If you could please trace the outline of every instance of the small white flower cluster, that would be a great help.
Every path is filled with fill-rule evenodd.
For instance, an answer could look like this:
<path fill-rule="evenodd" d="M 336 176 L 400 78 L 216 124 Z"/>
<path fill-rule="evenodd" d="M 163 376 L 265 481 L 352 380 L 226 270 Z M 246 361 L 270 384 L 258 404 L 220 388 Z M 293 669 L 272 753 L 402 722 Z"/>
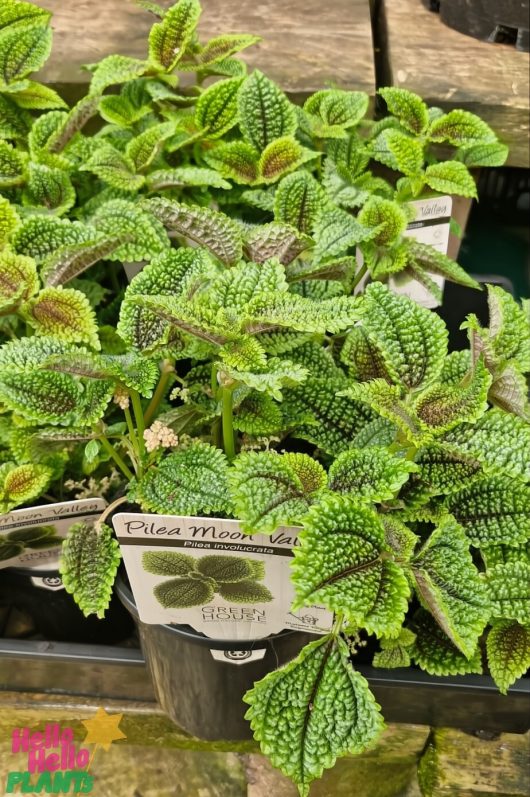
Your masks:
<path fill-rule="evenodd" d="M 147 451 L 151 452 L 160 447 L 163 448 L 169 448 L 177 446 L 179 442 L 178 436 L 175 433 L 170 427 L 166 426 L 160 421 L 154 421 L 150 427 L 144 431 L 144 439 Z"/>
<path fill-rule="evenodd" d="M 91 477 L 81 481 L 67 480 L 63 483 L 65 488 L 72 491 L 77 490 L 75 494 L 75 500 L 98 497 L 103 498 L 114 488 L 120 483 L 121 479 L 117 470 L 112 469 L 111 473 L 98 479 Z"/>
<path fill-rule="evenodd" d="M 130 401 L 128 392 L 126 388 L 121 385 L 117 385 L 114 392 L 113 398 L 114 403 L 118 405 L 122 410 L 128 409 Z"/>
<path fill-rule="evenodd" d="M 172 391 L 170 395 L 171 400 L 177 399 L 181 399 L 185 404 L 189 400 L 190 392 L 188 388 L 184 387 L 176 386 Z"/>

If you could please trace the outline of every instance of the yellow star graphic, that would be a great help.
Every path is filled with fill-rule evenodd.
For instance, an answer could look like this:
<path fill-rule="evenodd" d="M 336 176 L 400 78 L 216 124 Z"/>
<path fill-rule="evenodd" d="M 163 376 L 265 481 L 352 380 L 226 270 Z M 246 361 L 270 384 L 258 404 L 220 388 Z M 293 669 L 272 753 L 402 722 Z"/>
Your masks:
<path fill-rule="evenodd" d="M 93 719 L 82 721 L 88 732 L 83 744 L 95 744 L 101 746 L 104 750 L 108 751 L 113 741 L 126 738 L 126 735 L 119 730 L 119 725 L 124 714 L 108 714 L 104 708 L 99 708 Z"/>

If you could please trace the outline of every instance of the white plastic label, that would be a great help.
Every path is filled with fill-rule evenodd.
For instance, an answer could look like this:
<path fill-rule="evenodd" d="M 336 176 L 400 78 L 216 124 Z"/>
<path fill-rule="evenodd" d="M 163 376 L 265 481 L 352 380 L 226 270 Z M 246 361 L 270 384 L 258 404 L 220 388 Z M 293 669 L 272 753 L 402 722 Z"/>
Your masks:
<path fill-rule="evenodd" d="M 31 583 L 36 587 L 52 591 L 58 591 L 64 589 L 64 585 L 60 576 L 54 576 L 40 577 L 31 577 Z"/>
<path fill-rule="evenodd" d="M 38 570 L 57 570 L 62 541 L 66 536 L 71 525 L 77 522 L 96 520 L 106 507 L 106 502 L 100 498 L 93 498 L 50 504 L 15 510 L 0 516 L 0 551 L 4 550 L 8 555 L 10 546 L 17 553 L 0 560 L 0 568 L 15 567 L 34 568 Z"/>
<path fill-rule="evenodd" d="M 299 529 L 282 527 L 271 535 L 243 533 L 238 521 L 215 518 L 167 516 L 135 513 L 119 513 L 112 519 L 141 621 L 150 624 L 185 624 L 211 638 L 233 640 L 263 638 L 286 629 L 324 635 L 332 626 L 332 613 L 321 606 L 309 606 L 292 613 L 294 591 L 290 578 L 290 564 Z"/>

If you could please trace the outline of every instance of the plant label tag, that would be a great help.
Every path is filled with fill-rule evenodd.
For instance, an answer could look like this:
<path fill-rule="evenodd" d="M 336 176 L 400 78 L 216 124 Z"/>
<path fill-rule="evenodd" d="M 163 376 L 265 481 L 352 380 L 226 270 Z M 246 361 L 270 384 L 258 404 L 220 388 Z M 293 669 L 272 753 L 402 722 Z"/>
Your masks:
<path fill-rule="evenodd" d="M 45 577 L 32 577 L 31 582 L 33 586 L 51 591 L 58 591 L 64 589 L 64 586 L 61 577 L 56 575 Z"/>
<path fill-rule="evenodd" d="M 227 664 L 241 665 L 263 659 L 265 656 L 266 648 L 251 650 L 220 650 L 210 649 L 210 653 L 215 660 Z"/>
<path fill-rule="evenodd" d="M 141 622 L 149 624 L 185 624 L 210 638 L 233 640 L 258 639 L 289 629 L 318 635 L 327 633 L 332 625 L 333 613 L 320 606 L 311 606 L 292 613 L 294 590 L 290 580 L 290 565 L 300 529 L 281 526 L 273 535 L 244 534 L 238 521 L 215 518 L 171 516 L 137 513 L 118 513 L 112 520 Z"/>
<path fill-rule="evenodd" d="M 95 520 L 102 513 L 106 506 L 105 500 L 98 498 L 92 498 L 49 504 L 14 510 L 0 516 L 0 568 L 11 567 L 20 567 L 32 569 L 57 571 L 62 543 L 71 525 L 77 522 Z"/>
<path fill-rule="evenodd" d="M 415 210 L 415 217 L 408 225 L 404 235 L 409 238 L 413 238 L 421 243 L 430 245 L 443 254 L 447 254 L 449 242 L 452 202 L 451 196 L 438 196 L 412 201 L 407 204 Z M 394 293 L 407 296 L 422 306 L 429 308 L 433 308 L 439 305 L 438 301 L 420 281 L 409 277 L 405 278 L 393 274 L 389 279 L 389 286 Z M 445 280 L 441 275 L 429 273 L 430 279 L 443 291 Z"/>

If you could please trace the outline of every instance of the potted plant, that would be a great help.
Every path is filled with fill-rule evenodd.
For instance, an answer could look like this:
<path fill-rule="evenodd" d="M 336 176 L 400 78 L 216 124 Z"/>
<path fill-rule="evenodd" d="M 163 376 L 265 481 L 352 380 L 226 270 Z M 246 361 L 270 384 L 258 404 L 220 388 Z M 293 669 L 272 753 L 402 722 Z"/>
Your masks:
<path fill-rule="evenodd" d="M 463 159 L 483 162 L 504 153 L 490 129 L 470 113 L 429 111 L 419 97 L 392 88 L 383 92 L 392 116 L 379 124 L 364 123 L 367 99 L 357 92 L 320 91 L 299 110 L 260 71 L 245 77 L 233 56 L 234 38 L 201 46 L 194 35 L 199 6 L 181 1 L 154 24 L 145 63 L 112 55 L 94 68 L 89 97 L 63 116 L 39 115 L 29 136 L 10 134 L 6 152 L 25 165 L 2 204 L 2 288 L 6 293 L 6 342 L 0 351 L 0 401 L 21 430 L 17 451 L 51 438 L 92 465 L 101 480 L 113 468 L 119 473 L 118 500 L 155 514 L 236 518 L 244 533 L 268 534 L 288 523 L 301 529 L 291 572 L 298 607 L 317 602 L 336 614 L 332 628 L 282 668 L 264 676 L 247 695 L 248 717 L 265 753 L 307 793 L 310 782 L 341 754 L 363 750 L 382 729 L 382 717 L 366 682 L 349 661 L 371 640 L 376 666 L 415 665 L 437 674 L 478 672 L 485 643 L 490 672 L 504 691 L 527 667 L 529 607 L 525 594 L 528 529 L 529 432 L 525 374 L 530 369 L 528 312 L 498 288 L 490 289 L 490 328 L 468 318 L 471 351 L 448 353 L 445 328 L 438 316 L 384 285 L 392 274 L 407 272 L 436 292 L 430 273 L 475 286 L 474 281 L 450 258 L 403 236 L 409 219 L 408 201 L 423 189 L 476 191 Z M 98 522 L 72 525 L 60 565 L 65 584 L 85 613 L 104 613 L 121 557 L 107 519 L 119 506 L 113 501 Z M 58 217 L 27 195 L 25 166 L 33 158 L 32 145 L 42 166 L 71 176 L 76 200 Z M 161 698 L 169 710 L 182 675 L 164 630 L 153 626 L 141 631 Z M 82 301 L 92 277 L 106 261 L 148 262 L 123 292 L 119 276 L 110 301 L 95 308 Z M 32 453 L 2 468 L 4 499 L 13 498 L 14 468 L 30 465 L 32 494 L 16 501 L 36 500 L 44 489 Z M 185 577 L 205 596 L 252 579 L 227 580 L 185 563 Z M 92 108 L 114 118 L 92 137 L 79 132 L 80 123 Z M 172 71 L 177 67 L 198 73 L 198 89 L 179 96 Z M 368 171 L 373 157 L 405 175 L 394 185 Z M 437 142 L 456 145 L 457 160 L 430 163 Z M 305 640 L 290 636 L 282 656 L 292 657 Z M 205 72 L 230 76 L 203 89 Z M 201 653 L 188 654 L 190 676 Z M 122 82 L 119 96 L 102 93 Z M 153 168 L 167 173 L 153 182 Z M 366 276 L 373 281 L 358 296 Z M 240 721 L 244 709 L 231 703 Z"/>

